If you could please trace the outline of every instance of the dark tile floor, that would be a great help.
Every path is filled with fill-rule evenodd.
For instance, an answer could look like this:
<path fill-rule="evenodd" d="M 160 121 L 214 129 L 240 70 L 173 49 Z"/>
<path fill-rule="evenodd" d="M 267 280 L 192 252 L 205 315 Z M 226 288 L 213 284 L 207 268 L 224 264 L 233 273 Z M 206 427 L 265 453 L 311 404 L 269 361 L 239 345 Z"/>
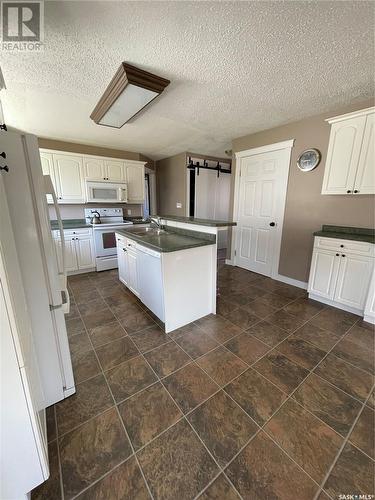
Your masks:
<path fill-rule="evenodd" d="M 72 305 L 67 324 L 77 389 L 76 395 L 49 408 L 47 412 L 51 478 L 32 493 L 33 499 L 190 499 L 268 499 L 279 500 L 338 499 L 340 495 L 369 495 L 374 493 L 374 330 L 357 316 L 308 300 L 304 291 L 241 269 L 219 264 L 218 315 L 207 317 L 166 335 L 153 316 L 117 279 L 117 270 L 69 277 Z"/>

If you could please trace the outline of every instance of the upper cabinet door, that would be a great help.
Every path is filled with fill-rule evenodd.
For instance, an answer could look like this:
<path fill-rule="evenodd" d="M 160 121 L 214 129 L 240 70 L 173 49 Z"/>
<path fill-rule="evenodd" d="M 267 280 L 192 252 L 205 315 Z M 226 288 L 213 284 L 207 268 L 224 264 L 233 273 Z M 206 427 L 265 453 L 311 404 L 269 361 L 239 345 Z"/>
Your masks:
<path fill-rule="evenodd" d="M 104 164 L 104 160 L 99 158 L 95 158 L 83 157 L 84 171 L 84 177 L 88 180 L 105 180 L 106 174 Z"/>
<path fill-rule="evenodd" d="M 361 149 L 366 120 L 366 115 L 346 119 L 332 124 L 322 189 L 322 194 L 352 194 L 354 190 L 355 178 L 357 170 Z"/>
<path fill-rule="evenodd" d="M 126 164 L 126 177 L 128 192 L 128 203 L 143 203 L 145 198 L 145 190 L 144 169 L 144 165 L 136 165 Z"/>
<path fill-rule="evenodd" d="M 58 199 L 60 203 L 84 203 L 85 201 L 83 177 L 83 161 L 82 156 L 78 156 L 59 154 L 53 154 L 56 178 L 59 194 Z"/>
<path fill-rule="evenodd" d="M 106 171 L 106 180 L 108 180 L 116 182 L 124 182 L 125 180 L 125 175 L 124 162 L 120 161 L 110 160 L 104 160 L 105 167 Z"/>
<path fill-rule="evenodd" d="M 354 188 L 354 192 L 358 192 L 354 194 L 375 194 L 375 113 L 367 115 L 363 139 L 360 157 Z"/>
<path fill-rule="evenodd" d="M 56 185 L 55 174 L 53 164 L 53 157 L 52 153 L 50 153 L 40 152 L 40 155 L 43 175 L 50 175 L 52 182 L 56 192 L 56 196 L 60 196 L 57 192 Z M 47 202 L 51 204 L 53 203 L 53 200 L 51 195 L 47 195 Z"/>

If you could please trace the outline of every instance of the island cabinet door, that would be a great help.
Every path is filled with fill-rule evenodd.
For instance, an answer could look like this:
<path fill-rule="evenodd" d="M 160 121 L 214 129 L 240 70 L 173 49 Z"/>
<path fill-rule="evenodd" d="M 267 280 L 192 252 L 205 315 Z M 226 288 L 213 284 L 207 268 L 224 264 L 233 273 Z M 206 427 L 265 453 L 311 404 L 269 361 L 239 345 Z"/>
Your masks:
<path fill-rule="evenodd" d="M 374 258 L 365 256 L 346 254 L 340 254 L 340 264 L 337 283 L 334 298 L 335 302 L 351 307 L 362 310 L 364 309 L 371 277 L 373 272 L 374 262 Z"/>
<path fill-rule="evenodd" d="M 127 250 L 128 275 L 128 286 L 132 292 L 138 296 L 139 294 L 138 285 L 137 262 L 137 256 L 136 252 Z"/>
<path fill-rule="evenodd" d="M 333 299 L 335 292 L 335 288 L 339 269 L 340 259 L 338 253 L 326 250 L 314 249 L 311 266 L 308 288 L 309 293 L 329 299 Z"/>
<path fill-rule="evenodd" d="M 120 237 L 117 237 L 117 251 L 118 265 L 119 279 L 121 282 L 127 286 L 128 284 L 127 269 L 128 271 L 127 252 L 126 247 L 125 243 L 126 243 L 124 239 Z"/>

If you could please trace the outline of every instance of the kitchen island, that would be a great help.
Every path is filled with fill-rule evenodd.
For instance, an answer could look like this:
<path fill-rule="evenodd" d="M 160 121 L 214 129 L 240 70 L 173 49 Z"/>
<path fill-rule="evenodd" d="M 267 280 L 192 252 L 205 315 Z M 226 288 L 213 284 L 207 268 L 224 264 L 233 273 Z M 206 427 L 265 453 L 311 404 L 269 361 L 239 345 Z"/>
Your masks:
<path fill-rule="evenodd" d="M 126 227 L 116 232 L 119 273 L 119 279 L 164 323 L 166 333 L 174 330 L 211 313 L 216 314 L 216 292 L 217 248 L 216 244 L 217 228 L 222 226 L 212 225 L 213 221 L 209 221 L 209 225 L 203 225 L 204 221 L 195 222 L 190 219 L 187 223 L 170 219 L 165 216 L 160 217 L 162 228 L 144 227 Z M 217 221 L 218 224 L 235 225 L 222 221 Z"/>

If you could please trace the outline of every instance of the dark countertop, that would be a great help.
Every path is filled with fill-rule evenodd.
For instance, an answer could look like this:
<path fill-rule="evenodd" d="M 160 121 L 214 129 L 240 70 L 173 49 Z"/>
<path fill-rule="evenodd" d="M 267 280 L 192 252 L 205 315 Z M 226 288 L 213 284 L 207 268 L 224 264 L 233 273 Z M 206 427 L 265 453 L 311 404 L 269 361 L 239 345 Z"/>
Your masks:
<path fill-rule="evenodd" d="M 184 230 L 180 232 L 176 227 L 166 233 L 158 235 L 146 235 L 140 236 L 134 233 L 139 228 L 135 227 L 128 227 L 130 228 L 116 230 L 116 233 L 129 238 L 146 247 L 162 253 L 179 251 L 197 247 L 211 245 L 215 244 L 216 239 L 215 235 L 206 234 L 198 232 Z"/>
<path fill-rule="evenodd" d="M 238 224 L 235 222 L 229 221 L 217 220 L 201 219 L 193 217 L 166 215 L 160 215 L 159 217 L 162 219 L 181 222 L 199 225 L 205 226 L 216 227 L 224 227 L 235 226 Z"/>
<path fill-rule="evenodd" d="M 85 228 L 89 228 L 93 227 L 91 225 L 87 223 L 86 219 L 63 219 L 62 221 L 64 230 L 65 229 L 72 229 Z M 55 230 L 59 229 L 57 220 L 51 220 L 51 230 Z"/>
<path fill-rule="evenodd" d="M 314 236 L 318 236 L 331 238 L 344 239 L 350 240 L 361 241 L 370 243 L 375 244 L 375 230 L 368 228 L 361 228 L 340 226 L 322 225 L 322 230 L 314 232 Z"/>

